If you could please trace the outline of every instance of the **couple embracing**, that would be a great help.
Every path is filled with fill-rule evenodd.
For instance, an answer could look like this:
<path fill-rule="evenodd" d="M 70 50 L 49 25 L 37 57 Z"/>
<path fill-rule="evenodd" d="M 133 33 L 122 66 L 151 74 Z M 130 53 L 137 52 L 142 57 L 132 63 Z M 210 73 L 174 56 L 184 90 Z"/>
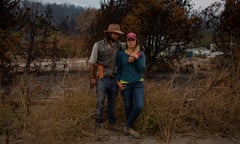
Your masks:
<path fill-rule="evenodd" d="M 119 130 L 119 126 L 116 126 L 115 111 L 115 102 L 118 90 L 121 90 L 121 94 L 123 98 L 125 109 L 126 122 L 123 130 L 126 135 L 130 135 L 136 138 L 140 138 L 140 134 L 134 129 L 134 124 L 136 120 L 139 116 L 144 106 L 144 94 L 143 73 L 146 67 L 144 51 L 141 51 L 139 41 L 136 34 L 130 31 L 126 36 L 126 44 L 119 41 L 119 38 L 125 34 L 120 29 L 120 25 L 116 24 L 110 24 L 107 30 L 104 31 L 105 35 L 104 39 L 94 43 L 89 61 L 90 67 L 90 81 L 91 85 L 96 85 L 96 112 L 95 116 L 96 128 L 102 128 L 103 118 L 103 112 L 104 108 L 105 100 L 107 100 L 107 118 L 110 130 Z"/>

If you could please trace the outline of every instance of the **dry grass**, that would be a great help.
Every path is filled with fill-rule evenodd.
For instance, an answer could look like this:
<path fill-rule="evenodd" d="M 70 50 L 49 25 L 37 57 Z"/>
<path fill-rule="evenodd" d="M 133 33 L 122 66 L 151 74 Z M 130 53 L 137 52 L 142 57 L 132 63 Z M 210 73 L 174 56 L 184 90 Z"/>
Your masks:
<path fill-rule="evenodd" d="M 193 73 L 185 82 L 181 81 L 177 85 L 177 89 L 174 84 L 176 78 L 174 75 L 172 79 L 166 82 L 148 82 L 146 88 L 146 103 L 143 115 L 139 121 L 139 128 L 146 133 L 150 133 L 155 134 L 168 141 L 174 134 L 181 134 L 198 133 L 201 135 L 217 135 L 230 136 L 239 133 L 240 121 L 240 116 L 239 112 L 240 108 L 240 71 L 239 67 L 225 67 L 222 71 L 216 72 L 208 73 L 206 78 L 200 79 Z M 182 88 L 181 85 L 185 85 Z"/>
<path fill-rule="evenodd" d="M 232 136 L 239 134 L 240 120 L 240 71 L 239 67 L 227 67 L 220 71 L 208 73 L 204 79 L 200 79 L 197 74 L 193 74 L 183 81 L 179 81 L 176 75 L 168 80 L 155 81 L 149 80 L 145 80 L 145 105 L 144 110 L 137 121 L 136 128 L 146 135 L 155 135 L 162 139 L 169 141 L 175 135 L 187 135 L 196 133 L 200 136 L 215 134 L 214 135 Z M 0 103 L 0 142 L 8 140 L 23 143 L 82 143 L 87 138 L 95 137 L 94 126 L 94 121 L 95 101 L 94 90 L 89 90 L 88 76 L 85 72 L 72 75 L 64 74 L 60 79 L 52 78 L 47 83 L 47 87 L 54 87 L 58 86 L 58 90 L 51 89 L 45 92 L 49 94 L 47 101 L 35 101 L 38 93 L 43 93 L 44 88 L 37 84 L 36 79 L 32 77 L 25 79 L 19 79 L 18 84 L 20 93 L 4 103 Z M 116 115 L 120 124 L 125 121 L 124 116 L 124 110 L 121 96 L 119 96 L 116 111 Z"/>
<path fill-rule="evenodd" d="M 77 57 L 87 57 L 89 53 L 88 53 L 87 49 L 88 50 L 85 38 L 83 37 L 75 37 L 61 36 L 61 37 L 58 44 L 59 49 L 62 56 L 67 57 L 72 57 L 70 58 Z"/>

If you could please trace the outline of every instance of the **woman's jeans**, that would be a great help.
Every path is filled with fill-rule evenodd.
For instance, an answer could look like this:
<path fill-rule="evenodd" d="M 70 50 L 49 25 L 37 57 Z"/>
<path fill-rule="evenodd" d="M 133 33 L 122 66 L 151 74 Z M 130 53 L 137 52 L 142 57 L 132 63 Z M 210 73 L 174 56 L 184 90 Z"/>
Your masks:
<path fill-rule="evenodd" d="M 116 122 L 114 113 L 116 96 L 117 96 L 117 89 L 116 80 L 113 78 L 103 77 L 105 78 L 99 79 L 98 78 L 96 89 L 96 97 L 97 101 L 96 106 L 96 119 L 95 121 L 100 124 L 101 123 L 103 122 L 103 113 L 105 101 L 106 97 L 107 99 L 107 118 L 110 125 L 114 125 L 115 123 Z"/>
<path fill-rule="evenodd" d="M 144 86 L 143 82 L 133 82 L 135 83 L 130 83 L 126 84 L 126 88 L 122 91 L 122 95 L 124 100 L 125 107 L 126 121 L 126 127 L 129 128 L 133 128 L 135 122 L 137 118 L 141 112 L 143 108 L 144 104 Z"/>

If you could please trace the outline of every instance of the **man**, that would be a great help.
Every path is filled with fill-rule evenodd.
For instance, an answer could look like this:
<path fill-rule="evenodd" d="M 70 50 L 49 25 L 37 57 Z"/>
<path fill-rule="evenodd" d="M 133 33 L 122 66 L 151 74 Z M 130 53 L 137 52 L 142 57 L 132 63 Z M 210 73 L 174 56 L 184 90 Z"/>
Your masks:
<path fill-rule="evenodd" d="M 115 105 L 115 101 L 117 94 L 117 90 L 116 77 L 115 79 L 116 73 L 116 56 L 118 51 L 122 49 L 123 45 L 123 44 L 119 42 L 119 40 L 120 36 L 124 34 L 120 29 L 120 26 L 117 24 L 111 24 L 107 27 L 109 28 L 103 32 L 107 35 L 104 39 L 97 42 L 93 45 L 93 47 L 89 61 L 90 67 L 90 83 L 92 86 L 96 85 L 96 101 L 97 99 L 96 108 L 96 118 L 95 120 L 97 128 L 102 128 L 103 118 L 103 114 L 105 99 L 107 99 L 107 117 L 109 125 L 111 130 L 118 130 L 115 124 L 116 122 L 114 113 Z"/>

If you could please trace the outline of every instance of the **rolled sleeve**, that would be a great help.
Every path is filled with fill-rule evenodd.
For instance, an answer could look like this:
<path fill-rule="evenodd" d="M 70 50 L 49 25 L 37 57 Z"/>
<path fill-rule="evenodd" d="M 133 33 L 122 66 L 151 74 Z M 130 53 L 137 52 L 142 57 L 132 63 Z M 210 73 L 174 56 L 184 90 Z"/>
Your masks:
<path fill-rule="evenodd" d="M 88 63 L 91 64 L 95 64 L 97 62 L 98 52 L 98 46 L 96 42 L 93 46 L 93 47 L 90 58 L 89 59 Z"/>

